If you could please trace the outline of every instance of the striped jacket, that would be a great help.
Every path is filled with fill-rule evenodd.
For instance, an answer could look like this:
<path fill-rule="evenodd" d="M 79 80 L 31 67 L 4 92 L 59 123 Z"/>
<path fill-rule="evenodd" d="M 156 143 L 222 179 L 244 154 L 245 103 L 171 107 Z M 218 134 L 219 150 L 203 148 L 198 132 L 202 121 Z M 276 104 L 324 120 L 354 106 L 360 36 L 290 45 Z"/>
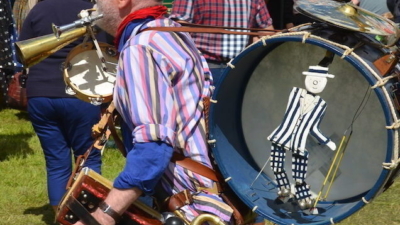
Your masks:
<path fill-rule="evenodd" d="M 175 150 L 196 161 L 208 167 L 212 167 L 208 152 L 204 117 L 203 112 L 203 98 L 212 95 L 212 78 L 205 59 L 199 53 L 189 34 L 183 33 L 153 31 L 142 31 L 149 27 L 176 27 L 180 25 L 169 19 L 163 18 L 151 21 L 135 28 L 121 52 L 118 66 L 116 84 L 114 90 L 114 100 L 116 108 L 132 132 L 133 144 L 160 141 L 171 145 Z M 187 189 L 193 193 L 197 192 L 198 187 L 212 188 L 214 182 L 209 179 L 184 168 L 171 162 L 162 177 L 161 184 L 166 192 L 171 195 Z M 182 210 L 190 221 L 202 211 L 210 212 L 229 222 L 232 212 L 225 204 L 217 205 L 223 201 L 213 194 L 203 193 L 193 196 L 194 204 L 184 206 Z M 140 169 L 142 165 L 133 165 Z"/>
<path fill-rule="evenodd" d="M 307 94 L 307 90 L 295 87 L 294 87 L 290 94 L 286 111 L 282 122 L 272 133 L 268 138 L 271 142 L 288 150 L 296 151 L 299 150 L 301 155 L 305 151 L 306 141 L 309 134 L 313 135 L 321 144 L 327 144 L 330 140 L 321 133 L 319 129 L 319 125 L 324 115 L 327 105 L 325 101 L 318 96 L 314 96 L 312 103 L 307 106 L 303 104 Z"/>

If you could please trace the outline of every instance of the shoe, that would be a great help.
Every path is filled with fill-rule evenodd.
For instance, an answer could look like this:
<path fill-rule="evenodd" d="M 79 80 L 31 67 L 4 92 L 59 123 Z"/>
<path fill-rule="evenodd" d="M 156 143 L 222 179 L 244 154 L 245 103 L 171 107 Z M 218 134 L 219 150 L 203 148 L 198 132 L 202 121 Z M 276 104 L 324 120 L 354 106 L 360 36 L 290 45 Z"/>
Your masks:
<path fill-rule="evenodd" d="M 314 215 L 318 214 L 318 210 L 315 206 L 314 208 L 315 203 L 315 199 L 307 198 L 306 199 L 302 199 L 298 201 L 298 204 L 300 208 L 303 212 L 304 213 L 310 215 Z"/>
<path fill-rule="evenodd" d="M 294 197 L 293 194 L 292 194 L 290 189 L 282 188 L 280 188 L 282 189 L 278 191 L 278 197 L 275 201 L 282 204 L 287 202 Z"/>
<path fill-rule="evenodd" d="M 319 211 L 318 212 L 318 208 L 314 207 L 313 208 L 302 210 L 304 214 L 311 215 L 318 215 Z"/>
<path fill-rule="evenodd" d="M 287 197 L 291 195 L 291 191 L 290 189 L 284 188 L 282 187 L 278 192 L 278 196 L 283 197 Z"/>

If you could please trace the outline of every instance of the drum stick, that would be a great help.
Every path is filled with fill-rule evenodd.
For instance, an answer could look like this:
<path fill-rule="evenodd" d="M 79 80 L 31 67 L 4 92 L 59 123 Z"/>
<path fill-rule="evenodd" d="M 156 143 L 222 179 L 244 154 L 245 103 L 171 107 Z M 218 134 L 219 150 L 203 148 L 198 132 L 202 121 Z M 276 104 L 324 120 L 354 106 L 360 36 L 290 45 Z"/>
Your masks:
<path fill-rule="evenodd" d="M 313 207 L 314 209 L 318 203 L 318 202 L 320 199 L 325 186 L 329 178 L 335 163 L 337 159 L 340 152 L 341 152 L 345 142 L 346 138 L 346 136 L 344 135 L 341 140 L 341 142 L 337 151 L 330 167 L 326 176 L 324 180 L 321 188 L 319 192 Z"/>
<path fill-rule="evenodd" d="M 351 131 L 347 139 L 346 139 L 344 144 L 343 149 L 340 156 L 339 161 L 335 169 L 333 176 L 331 176 L 331 178 L 330 183 L 323 199 L 326 199 L 328 196 L 333 183 L 334 179 L 336 176 L 337 172 L 339 168 L 344 155 L 346 149 L 351 137 L 352 133 L 352 131 Z"/>
<path fill-rule="evenodd" d="M 270 157 L 269 157 L 258 174 L 254 180 L 253 181 L 250 187 L 252 187 L 255 181 L 258 179 L 262 172 L 264 170 L 270 159 Z"/>
<path fill-rule="evenodd" d="M 100 61 L 102 66 L 102 70 L 105 72 L 109 71 L 108 70 L 108 69 L 105 63 L 105 58 L 101 51 L 101 49 L 96 38 L 92 29 L 89 29 L 90 34 L 92 38 L 92 40 L 95 46 L 96 52 Z M 102 74 L 101 72 L 100 74 Z"/>

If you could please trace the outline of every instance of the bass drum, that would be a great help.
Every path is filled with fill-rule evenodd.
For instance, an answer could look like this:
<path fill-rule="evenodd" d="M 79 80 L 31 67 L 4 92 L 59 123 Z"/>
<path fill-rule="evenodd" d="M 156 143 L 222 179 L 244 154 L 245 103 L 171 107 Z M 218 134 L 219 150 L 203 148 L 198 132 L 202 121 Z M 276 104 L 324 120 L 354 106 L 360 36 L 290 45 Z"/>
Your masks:
<path fill-rule="evenodd" d="M 216 103 L 211 105 L 209 125 L 213 154 L 220 170 L 229 185 L 245 204 L 266 219 L 278 224 L 333 224 L 345 219 L 370 202 L 390 185 L 396 175 L 399 155 L 398 148 L 398 113 L 394 106 L 391 90 L 398 78 L 384 78 L 375 67 L 373 62 L 387 54 L 385 50 L 375 46 L 376 41 L 368 35 L 334 28 L 309 28 L 302 31 L 279 34 L 263 38 L 258 42 L 248 47 L 229 63 L 213 96 Z M 348 136 L 351 129 L 352 135 L 345 149 L 340 165 L 334 175 L 334 181 L 323 185 L 336 153 L 324 145 L 319 145 L 315 139 L 308 138 L 306 148 L 309 153 L 309 159 L 306 182 L 310 185 L 313 197 L 316 198 L 324 186 L 327 197 L 319 199 L 317 206 L 319 213 L 315 215 L 304 214 L 295 200 L 282 204 L 276 201 L 277 195 L 277 185 L 268 161 L 271 153 L 271 144 L 267 138 L 282 121 L 291 89 L 295 87 L 304 88 L 305 76 L 301 73 L 308 70 L 309 66 L 318 65 L 328 52 L 334 53 L 333 61 L 329 66 L 329 74 L 335 74 L 335 79 L 329 79 L 324 91 L 318 95 L 327 102 L 326 113 L 320 125 L 320 131 L 330 138 L 339 147 L 343 135 Z M 289 177 L 291 184 L 295 183 L 291 176 L 291 153 L 287 152 L 285 169 Z"/>

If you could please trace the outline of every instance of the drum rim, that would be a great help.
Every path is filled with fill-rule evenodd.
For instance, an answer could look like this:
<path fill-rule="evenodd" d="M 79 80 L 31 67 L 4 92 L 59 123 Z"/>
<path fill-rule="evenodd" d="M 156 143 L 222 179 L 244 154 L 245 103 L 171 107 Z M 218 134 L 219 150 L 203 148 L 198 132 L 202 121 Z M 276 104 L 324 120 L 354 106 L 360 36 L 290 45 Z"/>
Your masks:
<path fill-rule="evenodd" d="M 304 41 L 304 35 L 300 34 L 295 35 L 289 34 L 287 35 L 271 36 L 261 40 L 245 49 L 233 59 L 231 61 L 221 76 L 220 80 L 220 84 L 222 84 L 225 78 L 239 61 L 243 58 L 250 52 L 260 47 L 266 46 L 270 44 L 277 44 L 281 42 L 301 42 L 315 45 L 322 48 L 329 50 L 335 53 L 335 55 L 342 56 L 345 51 L 337 46 L 331 46 L 326 42 L 313 38 L 313 34 Z M 371 199 L 380 194 L 383 188 L 390 176 L 392 170 L 388 170 L 383 168 L 374 185 L 367 191 L 363 198 L 365 201 L 360 200 L 350 207 L 347 211 L 337 215 L 333 218 L 336 223 L 350 216 L 367 204 Z M 375 88 L 374 91 L 381 105 L 381 108 L 384 113 L 385 121 L 387 126 L 391 126 L 393 122 L 389 104 L 386 99 L 381 88 Z M 375 84 L 376 80 L 362 65 L 361 67 L 359 60 L 350 54 L 351 55 L 344 56 L 343 58 L 359 71 L 368 82 L 371 87 Z M 270 220 L 277 223 L 281 223 L 277 216 L 266 215 L 257 208 L 258 207 L 255 203 L 250 201 L 230 182 L 228 182 L 229 185 L 240 199 L 256 212 L 261 214 Z M 388 128 L 386 133 L 387 139 L 386 144 L 387 142 L 385 162 L 391 162 L 392 157 L 394 150 L 394 138 L 395 132 Z M 212 103 L 210 107 L 209 128 L 210 139 L 213 139 L 216 132 L 215 127 L 214 114 L 217 106 Z M 218 147 L 214 144 L 211 148 L 218 165 L 222 161 L 218 152 Z M 231 177 L 224 165 L 220 166 L 220 170 L 224 178 Z M 221 85 L 214 90 L 213 99 L 217 99 Z M 312 224 L 331 224 L 331 221 L 321 221 Z M 318 204 L 328 203 L 330 202 L 322 202 Z M 263 56 L 265 57 L 270 51 Z"/>

